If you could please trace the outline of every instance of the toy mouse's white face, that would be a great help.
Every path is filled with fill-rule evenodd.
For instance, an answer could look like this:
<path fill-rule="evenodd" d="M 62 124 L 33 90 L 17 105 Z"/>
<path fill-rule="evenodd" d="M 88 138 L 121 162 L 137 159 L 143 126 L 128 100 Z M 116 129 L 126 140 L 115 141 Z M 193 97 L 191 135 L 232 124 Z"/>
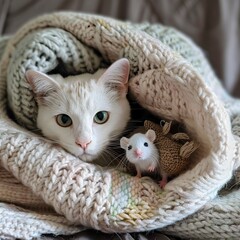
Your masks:
<path fill-rule="evenodd" d="M 155 140 L 156 136 L 154 131 L 153 130 L 149 130 L 146 134 L 139 133 L 135 134 L 130 138 L 123 137 L 120 141 L 121 146 L 126 152 L 126 156 L 129 161 L 134 164 L 139 162 L 144 161 L 151 159 L 154 153 L 153 142 Z"/>

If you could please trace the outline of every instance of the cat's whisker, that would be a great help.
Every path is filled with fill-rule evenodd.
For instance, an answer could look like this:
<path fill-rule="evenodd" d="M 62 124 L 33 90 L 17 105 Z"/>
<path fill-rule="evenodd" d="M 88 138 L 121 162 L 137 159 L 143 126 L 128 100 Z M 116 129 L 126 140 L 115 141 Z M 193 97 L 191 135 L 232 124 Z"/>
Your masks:
<path fill-rule="evenodd" d="M 52 144 L 56 144 L 62 146 L 72 148 L 73 146 L 73 144 L 65 142 L 64 143 L 58 140 L 44 139 L 45 141 Z"/>
<path fill-rule="evenodd" d="M 118 169 L 120 169 L 126 171 L 128 168 L 127 159 L 125 158 L 123 158 L 116 167 Z"/>
<path fill-rule="evenodd" d="M 107 154 L 112 158 L 114 158 L 110 160 L 114 160 L 118 158 L 119 158 L 120 154 L 118 154 L 118 153 L 107 150 L 105 150 L 104 153 Z"/>
<path fill-rule="evenodd" d="M 116 163 L 116 159 L 118 159 L 117 155 L 116 157 L 114 157 L 107 154 L 109 153 L 103 153 L 105 154 L 101 157 L 106 157 L 105 160 L 105 162 L 103 161 L 100 162 L 105 164 L 103 166 L 107 168 L 113 168 L 115 169 L 117 164 Z"/>
<path fill-rule="evenodd" d="M 125 154 L 120 154 L 116 152 L 110 151 L 109 149 L 105 149 L 103 152 L 103 157 L 104 155 L 108 156 L 108 159 L 109 163 L 108 161 L 107 166 L 114 165 L 117 165 L 115 164 L 113 163 L 116 162 L 117 158 L 118 159 L 118 163 L 121 159 L 122 155 L 123 155 Z"/>
<path fill-rule="evenodd" d="M 124 154 L 120 155 L 119 155 L 112 159 L 111 160 L 108 165 L 108 166 L 113 163 L 116 162 L 114 161 L 118 159 L 118 164 L 117 162 L 116 169 L 119 165 L 120 162 L 121 164 L 122 159 Z"/>
<path fill-rule="evenodd" d="M 106 140 L 107 141 L 103 141 L 100 146 L 100 148 L 106 148 L 107 145 L 108 149 L 120 149 L 120 144 L 118 142 L 120 141 L 110 141 L 110 142 Z"/>
<path fill-rule="evenodd" d="M 31 129 L 31 132 L 33 132 L 36 133 L 34 132 L 40 133 L 41 132 L 40 129 L 36 128 L 35 129 Z"/>
<path fill-rule="evenodd" d="M 116 157 L 112 159 L 112 162 L 114 162 L 117 158 L 120 162 L 122 158 L 125 154 L 119 154 L 115 156 Z"/>
<path fill-rule="evenodd" d="M 116 232 L 113 233 L 118 237 L 116 238 L 119 238 L 121 240 L 125 239 L 125 237 L 123 238 L 120 236 L 122 235 Z M 111 239 L 113 239 L 112 236 Z M 114 238 L 115 240 L 115 237 Z"/>
<path fill-rule="evenodd" d="M 103 152 L 103 154 L 111 157 L 111 158 L 116 156 L 115 153 L 110 151 L 111 150 L 105 149 Z"/>
<path fill-rule="evenodd" d="M 120 160 L 117 165 L 116 168 L 118 168 L 122 166 L 122 165 L 126 167 L 125 160 L 124 156 L 123 155 L 121 159 L 120 157 Z"/>

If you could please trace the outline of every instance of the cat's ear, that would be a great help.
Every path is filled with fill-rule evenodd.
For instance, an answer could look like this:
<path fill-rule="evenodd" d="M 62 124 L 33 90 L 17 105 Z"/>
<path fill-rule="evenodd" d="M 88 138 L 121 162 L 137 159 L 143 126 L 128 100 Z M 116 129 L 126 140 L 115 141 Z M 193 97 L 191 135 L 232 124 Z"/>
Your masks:
<path fill-rule="evenodd" d="M 104 73 L 101 77 L 100 76 L 99 82 L 105 82 L 103 83 L 108 85 L 111 89 L 116 90 L 120 93 L 126 94 L 128 90 L 128 80 L 129 76 L 130 66 L 128 59 L 124 58 L 122 58 L 113 63 Z"/>
<path fill-rule="evenodd" d="M 25 75 L 27 80 L 31 87 L 37 99 L 41 99 L 47 96 L 48 94 L 49 93 L 55 91 L 60 88 L 59 84 L 56 81 L 45 74 L 37 71 L 32 70 L 28 70 Z"/>
<path fill-rule="evenodd" d="M 126 150 L 127 146 L 129 142 L 129 139 L 126 137 L 122 137 L 120 140 L 120 144 L 121 148 Z"/>

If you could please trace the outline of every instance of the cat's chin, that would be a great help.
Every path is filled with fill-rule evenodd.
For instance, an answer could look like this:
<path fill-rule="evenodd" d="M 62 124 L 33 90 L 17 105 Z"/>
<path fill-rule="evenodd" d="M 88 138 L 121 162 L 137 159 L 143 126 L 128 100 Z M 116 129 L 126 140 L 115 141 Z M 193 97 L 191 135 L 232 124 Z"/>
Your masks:
<path fill-rule="evenodd" d="M 78 157 L 83 161 L 87 162 L 91 162 L 95 160 L 97 156 L 95 155 L 85 153 L 79 156 L 76 157 Z"/>

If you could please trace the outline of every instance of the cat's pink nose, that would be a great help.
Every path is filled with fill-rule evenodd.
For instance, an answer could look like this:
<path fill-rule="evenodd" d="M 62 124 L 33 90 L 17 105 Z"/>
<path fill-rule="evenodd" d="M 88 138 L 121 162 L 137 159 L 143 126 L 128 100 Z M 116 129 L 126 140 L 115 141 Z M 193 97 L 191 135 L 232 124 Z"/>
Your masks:
<path fill-rule="evenodd" d="M 91 142 L 91 141 L 92 140 L 88 141 L 77 140 L 75 143 L 80 146 L 84 151 L 87 147 Z"/>
<path fill-rule="evenodd" d="M 139 149 L 135 149 L 134 152 L 135 156 L 137 157 L 141 157 L 142 153 L 143 152 Z"/>

